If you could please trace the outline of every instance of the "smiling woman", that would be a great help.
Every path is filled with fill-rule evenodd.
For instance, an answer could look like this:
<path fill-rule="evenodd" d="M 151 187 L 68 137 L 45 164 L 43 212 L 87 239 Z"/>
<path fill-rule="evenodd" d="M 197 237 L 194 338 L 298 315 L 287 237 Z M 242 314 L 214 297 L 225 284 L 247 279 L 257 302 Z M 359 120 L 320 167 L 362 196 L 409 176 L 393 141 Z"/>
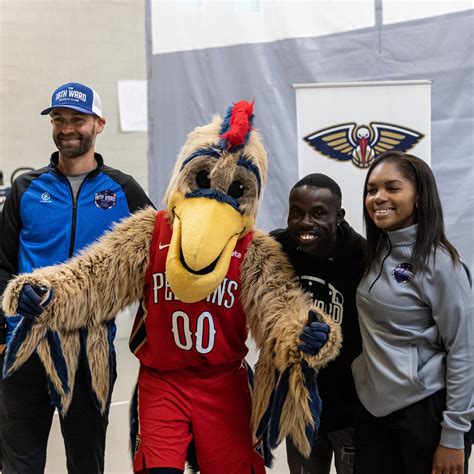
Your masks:
<path fill-rule="evenodd" d="M 398 169 L 395 163 L 386 162 L 375 168 L 372 172 L 366 186 L 367 192 L 365 199 L 365 206 L 370 217 L 374 222 L 377 227 L 387 230 L 395 230 L 412 225 L 416 222 L 416 205 L 417 197 L 415 183 Z"/>
<path fill-rule="evenodd" d="M 357 292 L 357 304 L 364 352 L 353 362 L 352 369 L 358 395 L 362 403 L 356 421 L 355 443 L 356 447 L 354 474 L 440 474 L 448 472 L 467 473 L 471 442 L 469 434 L 474 413 L 472 396 L 474 392 L 474 349 L 472 332 L 470 273 L 454 247 L 445 236 L 442 208 L 433 174 L 427 164 L 417 157 L 399 152 L 388 152 L 380 155 L 369 168 L 364 189 L 365 215 L 368 250 L 368 266 Z"/>

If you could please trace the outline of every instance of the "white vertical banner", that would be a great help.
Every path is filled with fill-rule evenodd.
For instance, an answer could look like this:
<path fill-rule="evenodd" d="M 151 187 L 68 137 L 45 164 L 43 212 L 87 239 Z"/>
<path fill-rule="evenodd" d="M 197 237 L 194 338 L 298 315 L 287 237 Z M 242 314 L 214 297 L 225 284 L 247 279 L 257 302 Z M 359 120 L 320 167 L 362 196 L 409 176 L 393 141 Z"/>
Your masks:
<path fill-rule="evenodd" d="M 395 81 L 319 84 L 295 84 L 296 94 L 298 146 L 298 166 L 300 179 L 309 173 L 323 173 L 334 179 L 341 187 L 343 198 L 343 207 L 346 211 L 346 219 L 358 232 L 363 233 L 362 194 L 366 172 L 375 156 L 385 151 L 394 150 L 404 151 L 415 155 L 431 164 L 431 82 L 427 80 L 419 81 Z"/>

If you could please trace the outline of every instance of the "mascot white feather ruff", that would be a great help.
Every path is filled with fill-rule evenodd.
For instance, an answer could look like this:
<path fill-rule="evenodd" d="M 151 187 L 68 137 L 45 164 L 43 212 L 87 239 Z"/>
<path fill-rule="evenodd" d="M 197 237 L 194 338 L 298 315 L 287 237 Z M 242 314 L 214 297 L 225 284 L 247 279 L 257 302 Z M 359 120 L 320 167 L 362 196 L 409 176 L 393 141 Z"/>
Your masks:
<path fill-rule="evenodd" d="M 140 350 L 155 343 L 147 335 L 152 319 L 144 288 L 151 284 L 147 276 L 153 256 L 150 250 L 156 231 L 157 218 L 170 228 L 170 241 L 166 244 L 165 287 L 171 290 L 174 300 L 185 308 L 211 300 L 210 296 L 221 289 L 239 244 L 245 241 L 243 257 L 239 264 L 239 301 L 249 329 L 260 352 L 254 379 L 251 426 L 254 437 L 265 437 L 270 446 L 275 446 L 288 435 L 303 454 L 309 454 L 320 411 L 320 403 L 315 382 L 315 371 L 337 356 L 341 339 L 339 326 L 312 304 L 308 295 L 302 291 L 279 244 L 265 233 L 253 228 L 266 179 L 267 157 L 258 133 L 252 128 L 253 103 L 241 101 L 230 107 L 224 120 L 217 116 L 209 125 L 196 128 L 189 136 L 179 155 L 165 198 L 167 211 L 143 210 L 121 222 L 80 255 L 64 264 L 21 275 L 9 284 L 4 294 L 3 303 L 6 314 L 16 314 L 20 292 L 25 284 L 46 286 L 53 289 L 54 296 L 50 304 L 34 323 L 20 327 L 9 350 L 5 370 L 8 375 L 22 365 L 36 349 L 42 360 L 62 412 L 66 414 L 71 400 L 80 347 L 76 329 L 86 327 L 89 335 L 86 349 L 91 365 L 91 384 L 102 410 L 106 410 L 112 383 L 108 369 L 108 353 L 101 343 L 106 338 L 94 337 L 105 330 L 103 323 L 134 302 L 142 301 L 131 339 L 131 347 L 140 359 Z M 308 321 L 308 310 L 314 310 L 319 319 L 330 326 L 329 339 L 318 354 L 311 356 L 299 351 L 299 336 Z"/>

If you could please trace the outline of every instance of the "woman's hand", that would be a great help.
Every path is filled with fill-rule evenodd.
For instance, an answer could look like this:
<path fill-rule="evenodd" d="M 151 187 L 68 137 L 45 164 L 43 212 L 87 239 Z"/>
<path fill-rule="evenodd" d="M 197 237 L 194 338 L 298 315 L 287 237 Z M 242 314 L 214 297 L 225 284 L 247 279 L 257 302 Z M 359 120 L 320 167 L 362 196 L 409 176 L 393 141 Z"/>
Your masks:
<path fill-rule="evenodd" d="M 449 448 L 439 445 L 436 450 L 434 455 L 433 462 L 432 474 L 464 474 L 464 449 L 455 449 Z"/>

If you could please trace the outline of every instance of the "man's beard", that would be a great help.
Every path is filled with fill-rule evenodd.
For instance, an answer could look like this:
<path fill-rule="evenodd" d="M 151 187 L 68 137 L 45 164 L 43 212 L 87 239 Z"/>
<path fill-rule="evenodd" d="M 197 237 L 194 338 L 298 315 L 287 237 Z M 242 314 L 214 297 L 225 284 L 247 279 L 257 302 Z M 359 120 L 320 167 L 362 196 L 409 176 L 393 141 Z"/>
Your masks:
<path fill-rule="evenodd" d="M 68 158 L 76 158 L 81 156 L 88 152 L 91 148 L 93 144 L 94 138 L 92 134 L 87 136 L 81 135 L 66 136 L 61 134 L 52 137 L 56 146 L 62 155 Z M 64 144 L 63 140 L 67 139 L 72 138 L 79 140 L 77 144 L 72 144 L 68 143 Z"/>

